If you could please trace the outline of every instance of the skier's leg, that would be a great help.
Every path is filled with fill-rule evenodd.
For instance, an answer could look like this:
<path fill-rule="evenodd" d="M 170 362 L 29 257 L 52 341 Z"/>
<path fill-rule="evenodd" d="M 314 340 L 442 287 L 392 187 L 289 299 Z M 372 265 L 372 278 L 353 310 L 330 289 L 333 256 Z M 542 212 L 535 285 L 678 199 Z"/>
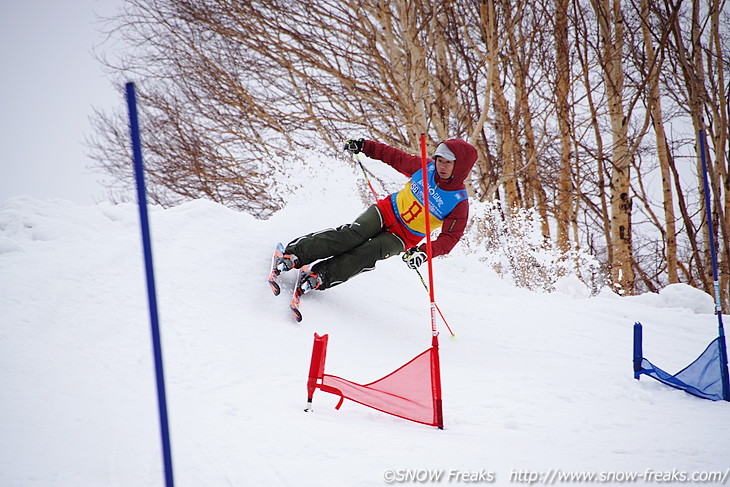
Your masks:
<path fill-rule="evenodd" d="M 355 248 L 345 253 L 317 263 L 312 268 L 312 272 L 320 277 L 322 281 L 318 289 L 323 290 L 329 287 L 339 284 L 360 273 L 374 268 L 377 261 L 396 255 L 405 250 L 404 243 L 400 238 L 389 232 L 383 232 Z"/>
<path fill-rule="evenodd" d="M 318 260 L 342 254 L 362 244 L 382 231 L 383 221 L 379 210 L 376 205 L 372 205 L 359 216 L 352 223 L 341 226 L 335 229 L 328 229 L 303 236 L 289 243 L 286 247 L 284 254 L 294 254 L 298 259 L 298 266 L 308 264 Z"/>

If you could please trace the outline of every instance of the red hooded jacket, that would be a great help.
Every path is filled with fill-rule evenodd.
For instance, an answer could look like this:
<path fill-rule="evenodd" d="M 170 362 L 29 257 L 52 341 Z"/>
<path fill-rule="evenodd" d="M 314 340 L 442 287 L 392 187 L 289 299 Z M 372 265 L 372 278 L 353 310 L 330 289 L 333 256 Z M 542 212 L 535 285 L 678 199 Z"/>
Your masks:
<path fill-rule="evenodd" d="M 436 173 L 435 178 L 438 187 L 447 191 L 456 191 L 465 189 L 464 183 L 477 159 L 477 151 L 471 144 L 459 139 L 451 139 L 444 142 L 456 157 L 452 177 L 448 180 L 442 180 Z M 468 220 L 469 206 L 466 199 L 457 204 L 454 208 L 443 220 L 440 234 L 432 243 L 432 249 L 433 257 L 448 254 L 453 248 L 463 235 Z M 401 173 L 409 177 L 421 169 L 421 157 L 411 155 L 398 149 L 374 141 L 366 140 L 363 147 L 363 151 L 368 157 L 383 161 Z M 388 231 L 400 237 L 408 248 L 418 245 L 423 238 L 410 232 L 398 219 L 394 212 L 390 194 L 377 202 Z M 420 248 L 425 252 L 425 244 Z"/>

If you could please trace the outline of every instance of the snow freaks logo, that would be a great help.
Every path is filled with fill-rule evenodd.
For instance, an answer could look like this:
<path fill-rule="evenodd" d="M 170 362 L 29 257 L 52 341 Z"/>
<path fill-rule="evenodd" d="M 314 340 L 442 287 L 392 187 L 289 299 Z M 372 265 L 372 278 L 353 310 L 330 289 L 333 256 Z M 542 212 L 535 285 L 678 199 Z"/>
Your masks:
<path fill-rule="evenodd" d="M 609 471 L 595 472 L 574 472 L 552 469 L 548 471 L 512 470 L 509 479 L 509 484 L 546 485 L 553 485 L 567 483 L 572 484 L 576 483 L 585 484 L 630 484 L 637 483 L 650 484 L 654 483 L 665 484 L 713 484 L 726 485 L 730 477 L 730 467 L 725 471 L 695 471 L 691 472 L 674 469 L 670 471 L 659 471 L 649 468 L 642 472 Z M 497 476 L 495 472 L 483 470 L 431 469 L 389 469 L 383 472 L 383 480 L 388 484 L 437 484 L 441 483 L 456 484 L 460 483 L 469 484 L 492 484 L 497 482 Z"/>
<path fill-rule="evenodd" d="M 617 484 L 641 482 L 647 484 L 653 483 L 700 484 L 718 483 L 722 485 L 726 484 L 730 472 L 730 468 L 725 471 L 698 471 L 690 472 L 674 469 L 670 471 L 654 470 L 649 468 L 642 472 L 613 471 L 591 472 L 579 471 L 573 472 L 554 469 L 544 472 L 525 470 L 512 470 L 510 477 L 510 483 L 518 483 L 551 485 L 563 483 L 584 483 Z"/>
<path fill-rule="evenodd" d="M 383 479 L 387 484 L 400 483 L 474 483 L 483 483 L 490 484 L 496 482 L 496 476 L 495 472 L 483 470 L 467 471 L 452 469 L 448 470 L 440 469 L 389 469 L 384 471 L 383 475 Z"/>

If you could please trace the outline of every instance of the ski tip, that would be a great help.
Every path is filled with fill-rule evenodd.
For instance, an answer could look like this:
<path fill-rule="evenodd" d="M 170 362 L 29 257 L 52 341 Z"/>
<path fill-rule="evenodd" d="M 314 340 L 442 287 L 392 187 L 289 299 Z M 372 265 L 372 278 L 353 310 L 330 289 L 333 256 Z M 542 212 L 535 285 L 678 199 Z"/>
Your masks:
<path fill-rule="evenodd" d="M 300 311 L 298 309 L 292 308 L 292 311 L 297 322 L 301 322 L 302 320 L 302 315 Z"/>
<path fill-rule="evenodd" d="M 278 283 L 274 281 L 270 280 L 268 282 L 274 295 L 277 296 L 281 293 L 281 289 Z"/>

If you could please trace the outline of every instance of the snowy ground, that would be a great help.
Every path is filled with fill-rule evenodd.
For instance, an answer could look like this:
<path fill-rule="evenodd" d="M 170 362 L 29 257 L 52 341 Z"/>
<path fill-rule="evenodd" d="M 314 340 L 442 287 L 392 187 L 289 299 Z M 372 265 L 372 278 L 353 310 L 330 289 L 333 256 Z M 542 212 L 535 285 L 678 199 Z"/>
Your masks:
<path fill-rule="evenodd" d="M 730 404 L 702 400 L 645 378 L 638 382 L 632 378 L 632 324 L 644 323 L 644 353 L 652 362 L 673 373 L 695 359 L 718 332 L 710 296 L 679 284 L 656 294 L 622 298 L 608 292 L 589 298 L 580 283 L 565 282 L 558 293 L 542 294 L 516 288 L 460 253 L 435 261 L 436 300 L 458 337 L 452 341 L 444 327 L 440 339 L 445 426 L 443 431 L 392 417 L 350 402 L 335 411 L 337 397 L 317 391 L 313 413 L 303 413 L 313 332 L 330 334 L 326 371 L 357 382 L 371 382 L 401 365 L 430 346 L 429 298 L 417 277 L 397 258 L 380 263 L 377 271 L 362 275 L 344 285 L 303 298 L 304 322 L 293 322 L 284 296 L 274 297 L 264 281 L 273 244 L 314 230 L 351 221 L 363 207 L 357 198 L 339 197 L 334 209 L 323 201 L 290 206 L 265 222 L 209 202 L 196 201 L 170 209 L 150 209 L 176 484 L 180 486 L 376 486 L 411 475 L 442 474 L 440 483 L 465 484 L 467 479 L 448 477 L 453 472 L 482 474 L 473 483 L 504 485 L 531 478 L 528 473 L 569 472 L 621 473 L 729 471 Z M 137 211 L 135 204 L 84 206 L 18 197 L 0 203 L 0 487 L 162 486 L 163 482 L 152 352 Z M 634 485 L 658 483 L 647 476 Z"/>

